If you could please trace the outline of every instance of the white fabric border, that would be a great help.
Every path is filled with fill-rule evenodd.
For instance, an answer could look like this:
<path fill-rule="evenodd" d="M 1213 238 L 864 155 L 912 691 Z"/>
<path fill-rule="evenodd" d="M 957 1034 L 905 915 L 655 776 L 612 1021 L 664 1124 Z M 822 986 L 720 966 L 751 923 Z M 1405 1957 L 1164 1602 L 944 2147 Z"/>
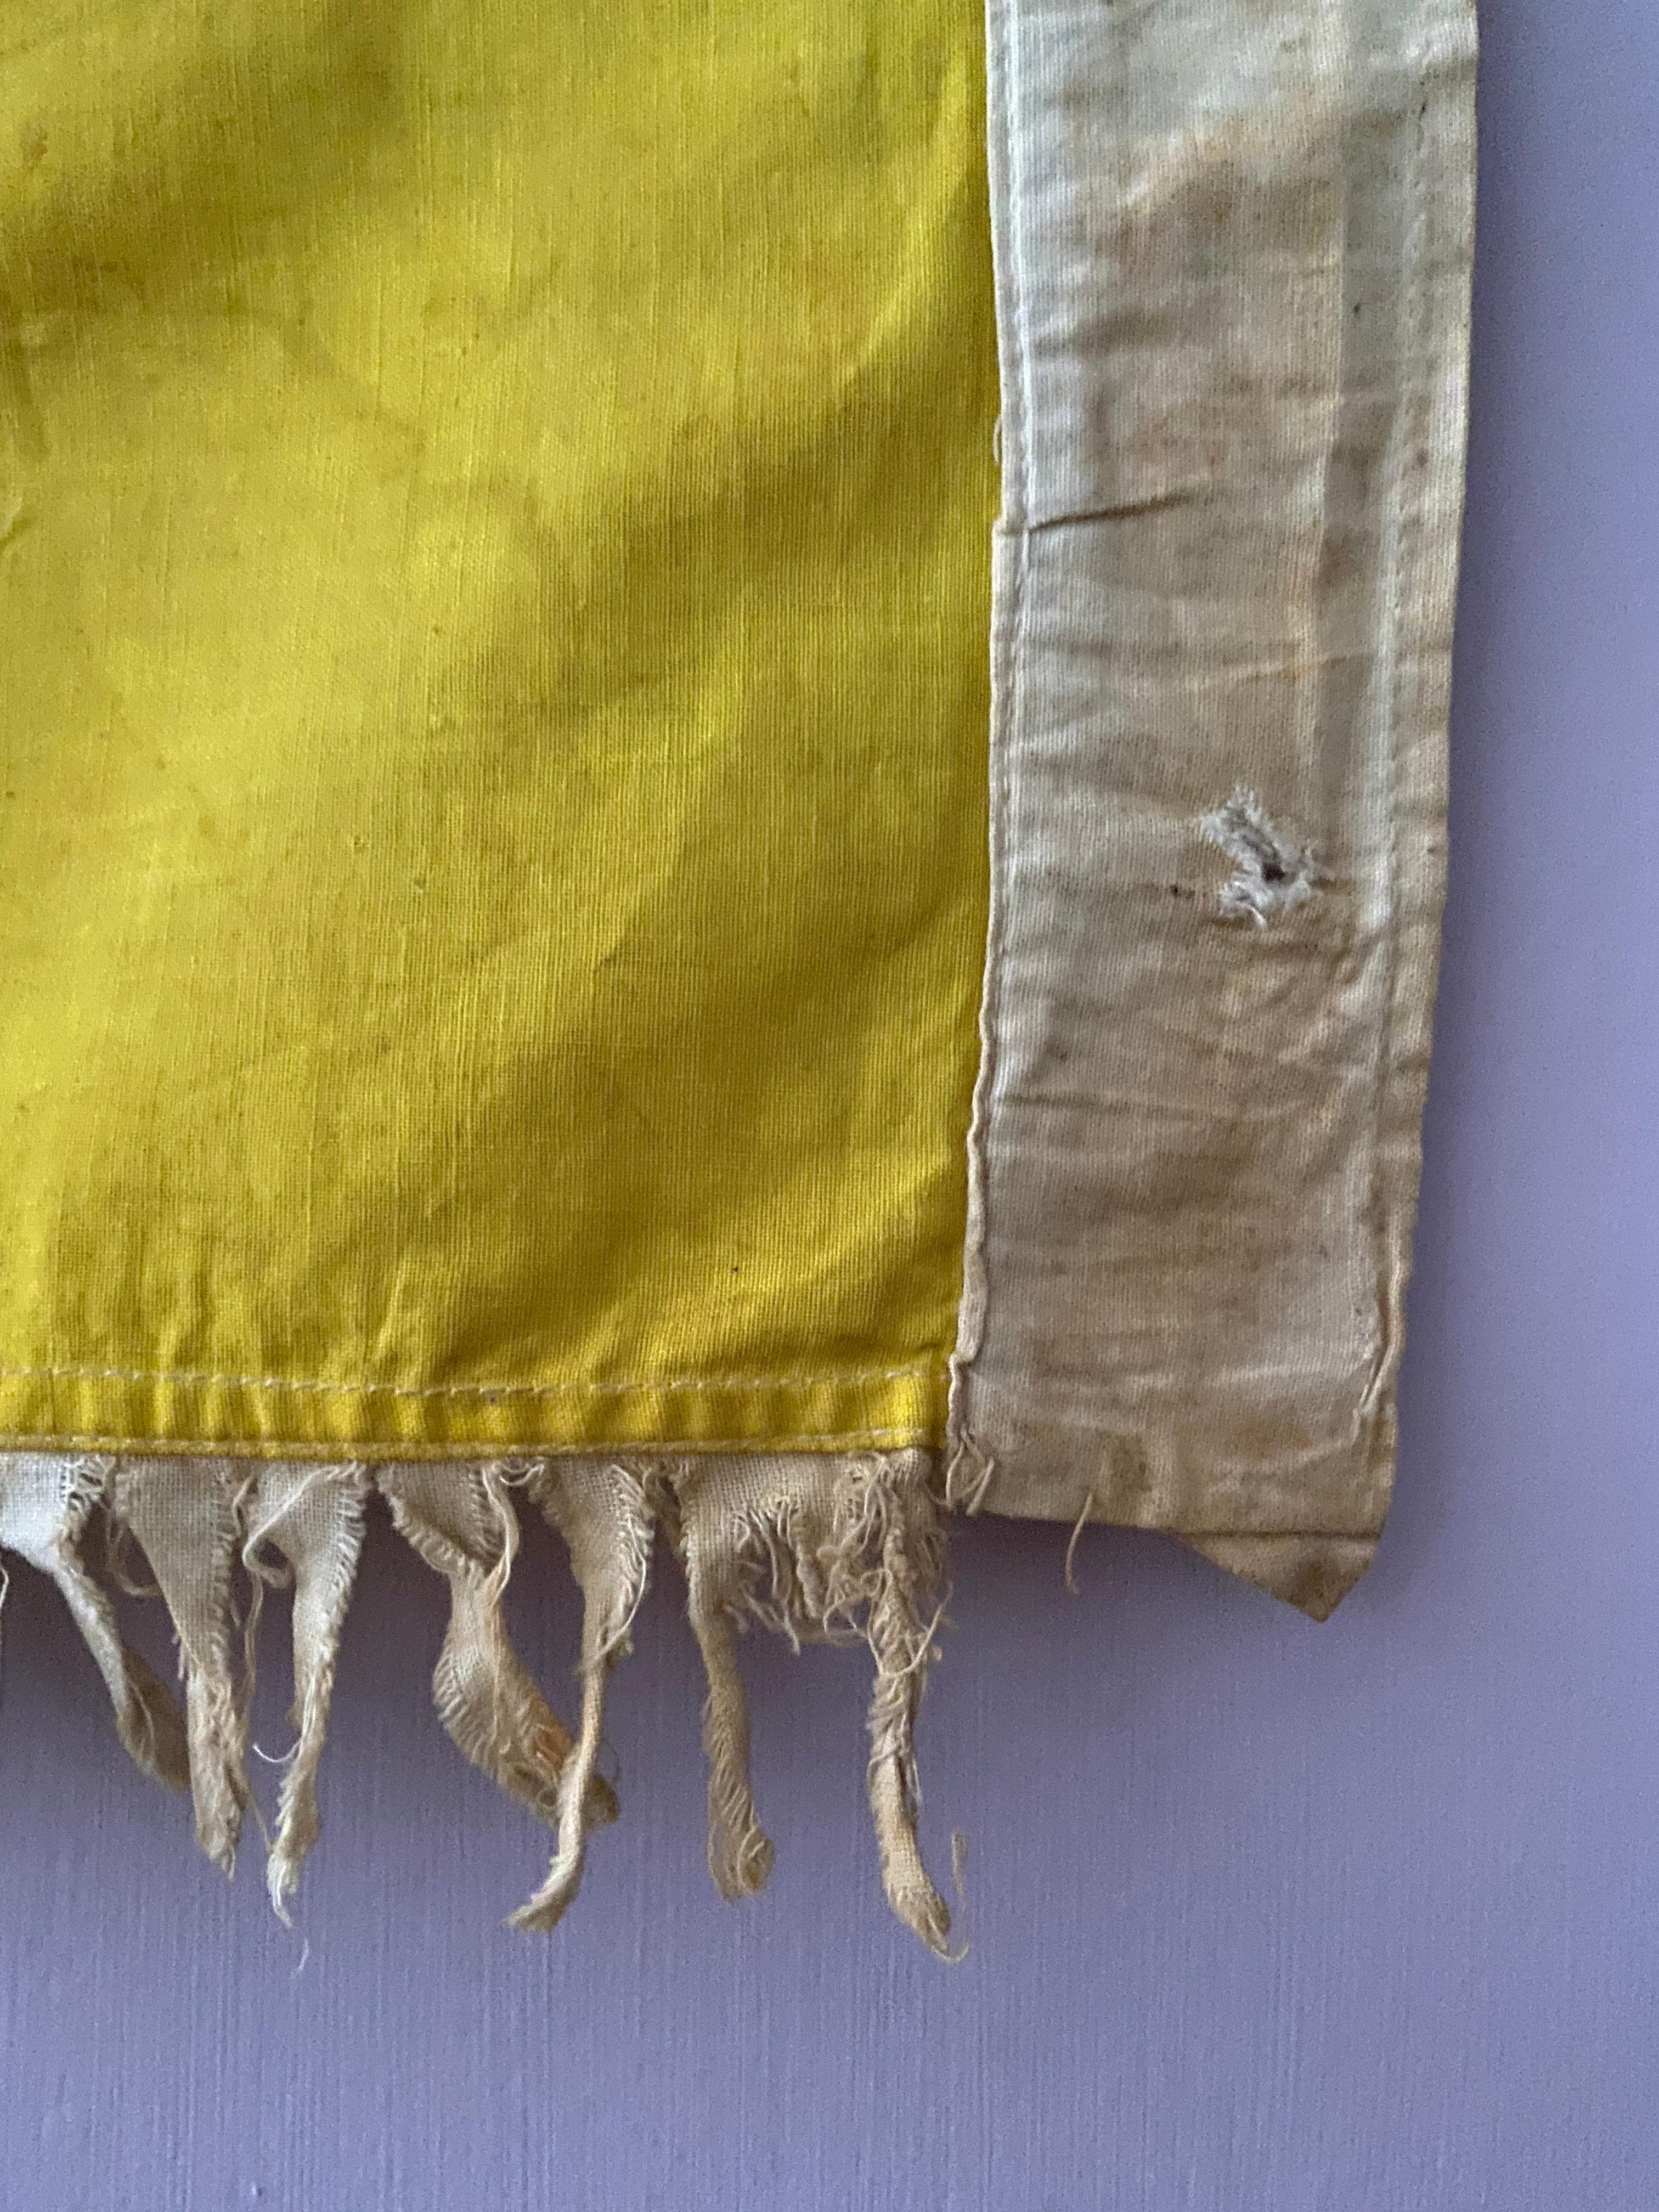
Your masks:
<path fill-rule="evenodd" d="M 1006 1513 L 1169 1528 L 1312 1612 L 1326 1612 L 1364 1565 L 1386 1509 L 1443 888 L 1446 714 L 1463 462 L 1473 211 L 1474 21 L 1467 0 L 988 0 L 989 150 L 1001 368 L 1004 501 L 994 551 L 992 904 L 971 1150 L 969 1241 L 951 1413 L 953 1498 Z M 1303 890 L 1275 905 L 1279 851 L 1308 863 Z"/>

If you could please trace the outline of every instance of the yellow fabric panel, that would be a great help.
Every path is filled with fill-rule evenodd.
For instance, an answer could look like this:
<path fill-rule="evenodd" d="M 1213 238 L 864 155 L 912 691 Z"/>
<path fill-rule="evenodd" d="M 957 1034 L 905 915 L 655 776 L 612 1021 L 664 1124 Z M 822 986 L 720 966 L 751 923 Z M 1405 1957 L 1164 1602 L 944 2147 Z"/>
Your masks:
<path fill-rule="evenodd" d="M 0 1434 L 410 1455 L 491 1446 L 936 1442 L 960 1278 L 966 1132 L 983 941 L 988 568 L 996 400 L 978 9 L 951 0 L 26 0 L 9 15 L 0 93 Z"/>

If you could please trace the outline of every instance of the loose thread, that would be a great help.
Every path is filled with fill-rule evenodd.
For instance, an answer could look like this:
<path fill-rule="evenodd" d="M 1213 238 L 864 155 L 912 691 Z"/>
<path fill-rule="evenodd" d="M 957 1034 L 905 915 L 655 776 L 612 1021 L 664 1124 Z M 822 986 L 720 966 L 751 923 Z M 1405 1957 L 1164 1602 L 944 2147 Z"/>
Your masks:
<path fill-rule="evenodd" d="M 1083 1505 L 1073 1530 L 1066 1553 L 1063 1579 L 1066 1589 L 1072 1595 L 1079 1595 L 1079 1587 L 1074 1576 L 1074 1561 L 1081 1535 L 1097 1507 L 1095 1492 L 1091 1488 L 1085 1493 Z"/>

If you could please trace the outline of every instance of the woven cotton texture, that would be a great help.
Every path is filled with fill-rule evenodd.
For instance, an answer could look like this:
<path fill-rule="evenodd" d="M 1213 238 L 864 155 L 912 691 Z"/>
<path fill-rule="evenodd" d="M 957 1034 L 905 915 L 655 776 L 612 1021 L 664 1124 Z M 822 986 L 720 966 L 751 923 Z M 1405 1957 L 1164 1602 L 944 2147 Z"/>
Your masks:
<path fill-rule="evenodd" d="M 401 0 L 395 9 L 100 0 L 19 27 L 0 88 L 0 1430 L 19 1438 L 389 1454 L 538 1445 L 937 1443 L 957 1302 L 986 884 L 987 630 L 996 383 L 979 23 L 945 0 L 709 9 L 690 0 Z"/>

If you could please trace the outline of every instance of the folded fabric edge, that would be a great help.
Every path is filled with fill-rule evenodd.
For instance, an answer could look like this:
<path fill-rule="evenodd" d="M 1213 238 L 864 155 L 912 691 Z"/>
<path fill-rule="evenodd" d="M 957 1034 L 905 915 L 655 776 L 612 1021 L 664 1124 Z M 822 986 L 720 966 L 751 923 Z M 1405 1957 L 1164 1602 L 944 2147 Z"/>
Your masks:
<path fill-rule="evenodd" d="M 1184 1454 L 1181 1437 L 1150 1430 L 1139 1437 L 1103 1431 L 1092 1482 L 1051 1480 L 1041 1489 L 1006 1483 L 1000 1460 L 959 1437 L 946 1455 L 945 1501 L 955 1510 L 1070 1525 L 1073 1543 L 1086 1525 L 1115 1526 L 1172 1536 L 1226 1571 L 1320 1622 L 1328 1620 L 1375 1558 L 1389 1503 L 1395 1425 L 1391 1407 L 1380 1409 L 1363 1444 L 1367 1480 L 1349 1485 L 1348 1514 L 1340 1524 L 1322 1526 L 1305 1509 L 1305 1471 L 1291 1459 L 1278 1474 L 1266 1478 L 1256 1469 L 1229 1469 Z"/>
<path fill-rule="evenodd" d="M 108 1687 L 122 1739 L 143 1771 L 192 1794 L 201 1848 L 229 1875 L 252 1794 L 246 1758 L 260 1608 L 268 1588 L 292 1587 L 295 1742 L 284 1766 L 266 1868 L 271 1905 L 285 1921 L 304 1859 L 320 1832 L 318 1782 L 339 1645 L 372 1495 L 380 1494 L 398 1531 L 450 1587 L 451 1613 L 434 1674 L 434 1701 L 447 1733 L 470 1759 L 556 1832 L 547 1876 L 510 1924 L 551 1929 L 578 1893 L 591 1829 L 617 1816 L 616 1798 L 598 1771 L 607 1676 L 629 1644 L 660 1531 L 684 1571 L 690 1620 L 706 1663 L 709 1869 L 722 1895 L 734 1900 L 764 1886 L 774 1855 L 755 1807 L 735 1635 L 756 1622 L 791 1642 L 865 1643 L 873 1661 L 866 1780 L 884 1886 L 893 1911 L 933 1951 L 949 1958 L 950 1912 L 923 1866 L 917 1838 L 916 1717 L 942 1618 L 945 1499 L 936 1454 L 893 1453 L 542 1457 L 459 1463 L 229 1460 L 197 1456 L 0 1453 L 0 1545 L 50 1576 L 63 1594 Z M 578 1727 L 558 1718 L 511 1648 L 502 1605 L 520 1546 L 520 1501 L 532 1504 L 563 1539 L 583 1601 Z M 106 1583 L 165 1600 L 176 1635 L 185 1711 L 121 1638 Z M 144 1554 L 154 1584 L 136 1583 L 127 1566 L 134 1545 Z"/>
<path fill-rule="evenodd" d="M 1085 1517 L 1162 1529 L 1319 1620 L 1369 1564 L 1389 1503 L 1443 878 L 1447 712 L 1463 471 L 1474 202 L 1476 27 L 1470 0 L 1304 0 L 1257 14 L 1206 4 L 1103 12 L 1079 0 L 988 0 L 988 144 L 1002 368 L 1003 487 L 993 602 L 992 872 L 962 1298 L 948 1420 L 951 1502 L 1025 1518 Z"/>

